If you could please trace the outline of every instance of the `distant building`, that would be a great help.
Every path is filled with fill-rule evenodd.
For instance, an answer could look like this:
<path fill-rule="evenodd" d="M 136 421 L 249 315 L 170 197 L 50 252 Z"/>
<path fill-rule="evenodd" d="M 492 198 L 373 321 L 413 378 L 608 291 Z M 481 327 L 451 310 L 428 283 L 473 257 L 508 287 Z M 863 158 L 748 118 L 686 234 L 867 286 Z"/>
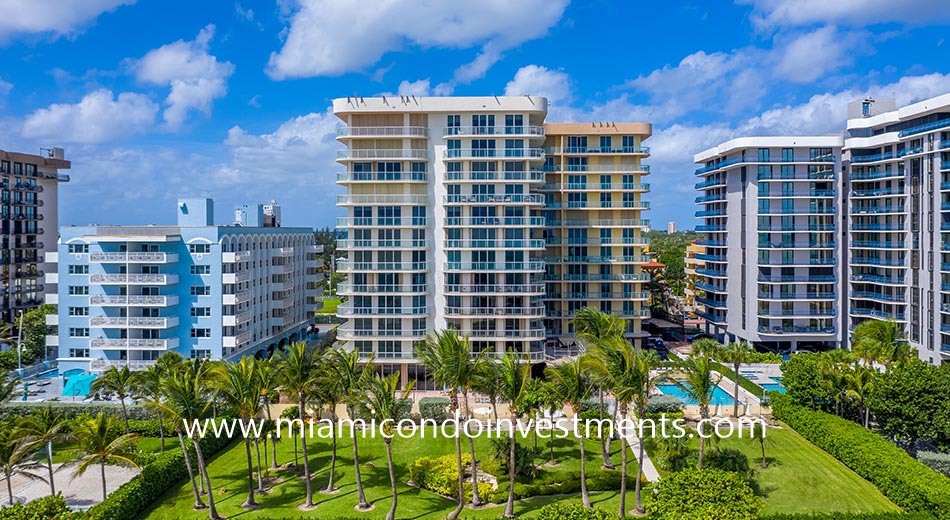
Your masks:
<path fill-rule="evenodd" d="M 262 205 L 264 220 L 264 227 L 281 227 L 281 208 L 273 198 L 270 203 Z"/>
<path fill-rule="evenodd" d="M 2 283 L 0 287 L 0 321 L 8 323 L 16 323 L 18 312 L 28 310 L 43 303 L 44 292 L 56 292 L 56 285 L 44 284 L 42 278 L 45 272 L 55 271 L 55 266 L 44 261 L 46 251 L 54 251 L 58 223 L 58 183 L 69 181 L 69 176 L 58 172 L 70 168 L 70 162 L 65 160 L 63 148 L 53 148 L 43 155 L 34 155 L 0 150 L 0 186 L 2 193 L 0 204 L 0 263 L 2 267 Z"/>
<path fill-rule="evenodd" d="M 673 234 L 677 232 L 677 227 L 676 222 L 672 221 L 669 221 L 667 227 L 667 233 L 669 234 Z"/>
<path fill-rule="evenodd" d="M 187 199 L 178 201 L 178 226 L 90 226 L 61 228 L 58 252 L 47 254 L 47 261 L 58 262 L 58 273 L 47 273 L 48 283 L 59 283 L 58 295 L 50 295 L 49 302 L 59 305 L 59 314 L 49 316 L 47 323 L 58 327 L 58 334 L 48 337 L 48 344 L 58 345 L 60 370 L 81 369 L 95 373 L 113 366 L 148 367 L 162 352 L 173 351 L 190 358 L 236 359 L 246 355 L 265 356 L 289 342 L 303 339 L 316 307 L 317 286 L 320 277 L 316 256 L 319 251 L 310 228 L 275 228 L 250 225 L 263 210 L 240 206 L 241 225 L 214 226 L 212 199 Z"/>
<path fill-rule="evenodd" d="M 704 276 L 696 272 L 705 266 L 705 261 L 697 257 L 706 253 L 706 247 L 700 245 L 694 240 L 686 247 L 685 254 L 684 270 L 687 280 L 685 291 L 684 306 L 686 311 L 691 312 L 695 312 L 695 301 L 697 293 L 701 291 L 700 286 L 702 285 Z"/>

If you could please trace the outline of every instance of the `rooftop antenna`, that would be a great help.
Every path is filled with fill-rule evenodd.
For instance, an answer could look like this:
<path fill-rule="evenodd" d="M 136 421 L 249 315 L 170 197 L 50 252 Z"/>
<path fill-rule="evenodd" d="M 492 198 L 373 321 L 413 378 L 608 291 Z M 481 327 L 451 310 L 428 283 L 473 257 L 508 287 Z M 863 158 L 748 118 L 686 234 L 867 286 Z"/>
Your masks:
<path fill-rule="evenodd" d="M 525 95 L 525 96 L 529 101 L 533 106 L 535 104 L 533 100 L 530 95 L 526 94 Z"/>
<path fill-rule="evenodd" d="M 493 96 L 496 101 L 496 103 L 500 104 L 500 101 L 497 95 L 495 95 Z"/>
<path fill-rule="evenodd" d="M 413 103 L 414 101 L 417 105 L 419 103 L 417 102 L 415 97 L 413 93 L 412 97 Z"/>

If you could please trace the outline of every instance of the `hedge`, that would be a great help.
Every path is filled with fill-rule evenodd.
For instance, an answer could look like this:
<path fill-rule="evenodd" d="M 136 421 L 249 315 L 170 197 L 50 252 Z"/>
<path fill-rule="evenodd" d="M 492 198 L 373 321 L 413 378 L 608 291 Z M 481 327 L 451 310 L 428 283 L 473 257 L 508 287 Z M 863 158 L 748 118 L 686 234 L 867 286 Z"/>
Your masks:
<path fill-rule="evenodd" d="M 540 520 L 616 520 L 616 514 L 593 508 L 585 508 L 583 505 L 574 503 L 566 504 L 555 504 L 544 505 L 540 510 L 537 519 Z"/>
<path fill-rule="evenodd" d="M 764 388 L 753 382 L 740 374 L 738 374 L 738 378 L 739 386 L 743 389 L 755 396 L 761 398 L 764 393 Z M 732 368 L 721 363 L 712 362 L 712 364 L 714 369 L 724 376 L 735 382 L 736 375 Z M 729 390 L 731 391 L 735 389 L 730 386 Z"/>
<path fill-rule="evenodd" d="M 69 508 L 65 500 L 59 492 L 57 495 L 40 498 L 32 501 L 26 504 L 16 503 L 11 506 L 4 506 L 0 511 L 0 520 L 72 520 L 80 517 L 83 513 L 73 513 Z"/>
<path fill-rule="evenodd" d="M 915 513 L 895 512 L 865 513 L 835 512 L 830 512 L 826 513 L 809 513 L 787 514 L 772 514 L 760 516 L 760 520 L 935 520 L 931 514 L 922 512 Z"/>
<path fill-rule="evenodd" d="M 791 397 L 776 394 L 773 398 L 772 407 L 773 415 L 784 422 L 808 440 L 830 454 L 877 487 L 881 492 L 904 510 L 914 512 L 929 512 L 941 519 L 950 519 L 950 478 L 940 474 L 909 456 L 905 451 L 879 435 L 854 422 L 820 411 L 811 410 L 795 402 Z"/>
<path fill-rule="evenodd" d="M 41 408 L 52 407 L 54 411 L 64 415 L 66 419 L 73 419 L 83 414 L 96 415 L 101 412 L 105 415 L 122 419 L 122 409 L 120 404 L 95 402 L 91 403 L 60 401 L 47 401 L 45 402 L 10 402 L 0 406 L 0 420 L 5 420 L 11 417 L 19 417 L 31 415 L 36 410 Z M 144 420 L 154 418 L 144 407 L 137 405 L 127 405 L 127 414 L 129 419 Z"/>
<path fill-rule="evenodd" d="M 572 494 L 580 492 L 580 471 L 544 471 L 541 475 L 527 482 L 515 482 L 515 499 L 563 494 Z M 615 491 L 620 489 L 620 471 L 608 471 L 596 469 L 586 471 L 586 482 L 588 491 Z M 507 474 L 498 476 L 498 487 L 490 496 L 489 501 L 496 503 L 503 503 L 507 501 L 509 485 Z M 633 490 L 637 473 L 632 472 L 628 476 L 627 486 L 629 490 Z M 643 482 L 644 488 L 649 484 L 644 478 Z"/>
<path fill-rule="evenodd" d="M 170 489 L 188 477 L 182 449 L 181 447 L 166 451 L 153 462 L 142 468 L 141 473 L 109 495 L 106 500 L 88 510 L 84 520 L 134 520 Z M 206 437 L 200 441 L 206 462 L 210 462 L 211 457 L 231 442 L 228 438 Z M 196 471 L 197 460 L 193 448 L 189 448 L 189 456 Z"/>
<path fill-rule="evenodd" d="M 409 469 L 412 482 L 419 487 L 439 494 L 457 499 L 458 495 L 458 468 L 455 454 L 450 454 L 436 458 L 422 457 L 410 463 Z M 490 483 L 479 483 L 479 489 L 480 497 L 486 497 L 492 493 Z M 468 478 L 465 485 L 466 500 L 472 500 L 471 478 Z M 463 466 L 468 466 L 471 461 L 471 455 L 463 452 L 462 457 Z"/>
<path fill-rule="evenodd" d="M 918 451 L 917 456 L 917 460 L 934 470 L 945 475 L 950 476 L 950 454 L 937 452 L 925 451 Z"/>
<path fill-rule="evenodd" d="M 657 520 L 756 520 L 764 505 L 763 499 L 755 495 L 753 490 L 745 479 L 737 474 L 714 469 L 697 470 L 691 468 L 670 474 L 662 479 L 655 487 L 656 493 L 644 502 L 650 518 Z"/>
<path fill-rule="evenodd" d="M 419 411 L 420 415 L 423 420 L 434 420 L 440 423 L 445 421 L 448 417 L 447 407 L 451 404 L 450 399 L 441 397 L 426 397 L 419 400 Z"/>

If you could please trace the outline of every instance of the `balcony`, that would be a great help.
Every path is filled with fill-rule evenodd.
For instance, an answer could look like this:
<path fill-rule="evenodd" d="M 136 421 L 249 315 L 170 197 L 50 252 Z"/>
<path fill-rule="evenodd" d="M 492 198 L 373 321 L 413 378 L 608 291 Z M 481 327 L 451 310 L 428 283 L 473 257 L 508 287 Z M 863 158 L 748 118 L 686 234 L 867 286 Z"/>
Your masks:
<path fill-rule="evenodd" d="M 802 293 L 765 292 L 759 292 L 757 296 L 759 299 L 782 300 L 826 300 L 835 299 L 835 292 L 806 292 Z"/>
<path fill-rule="evenodd" d="M 650 147 L 640 146 L 585 146 L 587 147 L 575 146 L 562 147 L 556 146 L 550 146 L 544 148 L 547 153 L 558 155 L 574 155 L 625 154 L 650 155 Z"/>
<path fill-rule="evenodd" d="M 898 136 L 902 138 L 908 136 L 926 132 L 943 128 L 950 127 L 950 118 L 946 118 L 941 120 L 901 130 Z"/>
<path fill-rule="evenodd" d="M 790 164 L 797 163 L 804 164 L 827 163 L 834 163 L 836 158 L 830 154 L 826 156 L 803 158 L 792 158 L 792 160 L 773 160 L 769 157 L 765 158 L 753 157 L 736 157 L 729 159 L 724 159 L 720 161 L 700 168 L 695 170 L 695 175 L 702 175 L 716 170 L 743 163 L 772 164 Z"/>
<path fill-rule="evenodd" d="M 223 305 L 238 305 L 247 302 L 251 300 L 251 295 L 250 291 L 245 290 L 237 293 L 229 294 L 222 294 L 222 301 Z"/>
<path fill-rule="evenodd" d="M 905 260 L 902 258 L 890 259 L 886 258 L 864 257 L 860 257 L 854 256 L 848 261 L 852 264 L 857 265 L 872 265 L 885 266 L 904 267 Z"/>
<path fill-rule="evenodd" d="M 250 321 L 251 319 L 251 314 L 249 310 L 238 313 L 239 314 L 234 315 L 224 315 L 222 318 L 222 325 L 227 327 L 228 326 L 234 327 L 239 326 Z"/>
<path fill-rule="evenodd" d="M 886 169 L 882 170 L 865 172 L 852 172 L 850 176 L 852 181 L 871 180 L 875 180 L 894 177 L 904 177 L 904 173 L 897 170 Z"/>
<path fill-rule="evenodd" d="M 425 249 L 428 242 L 424 239 L 394 239 L 390 240 L 382 239 L 357 240 L 351 239 L 342 239 L 337 241 L 337 247 L 342 250 L 369 249 L 373 250 L 380 249 Z"/>
<path fill-rule="evenodd" d="M 717 187 L 725 187 L 727 183 L 726 179 L 722 178 L 714 178 L 702 182 L 694 184 L 694 188 L 698 190 Z"/>
<path fill-rule="evenodd" d="M 905 321 L 905 312 L 887 312 L 874 309 L 853 307 L 849 310 L 851 315 L 865 317 L 870 317 L 885 320 Z"/>
<path fill-rule="evenodd" d="M 520 294 L 539 295 L 545 293 L 545 285 L 539 284 L 496 285 L 484 285 L 480 284 L 476 285 L 464 284 L 449 284 L 444 287 L 447 294 L 459 295 L 476 294 L 483 294 L 487 295 L 496 294 Z"/>
<path fill-rule="evenodd" d="M 447 149 L 443 151 L 443 157 L 449 159 L 465 159 L 496 158 L 528 158 L 541 160 L 545 158 L 544 150 L 539 148 L 471 148 L 458 148 L 456 149 Z"/>
<path fill-rule="evenodd" d="M 727 278 L 728 275 L 727 272 L 720 270 L 713 270 L 704 268 L 700 268 L 695 270 L 698 275 L 706 276 L 713 278 Z"/>
<path fill-rule="evenodd" d="M 546 184 L 538 188 L 539 191 L 589 191 L 593 192 L 612 191 L 643 192 L 649 192 L 651 188 L 649 183 L 601 183 L 597 182 L 585 183 L 568 183 L 564 184 L 556 183 Z"/>
<path fill-rule="evenodd" d="M 718 224 L 716 225 L 699 225 L 695 227 L 695 230 L 699 232 L 721 232 L 726 231 L 726 226 L 723 224 Z"/>
<path fill-rule="evenodd" d="M 424 217 L 378 217 L 374 218 L 368 217 L 337 217 L 336 224 L 336 228 L 352 228 L 365 227 L 369 228 L 388 227 L 423 228 L 428 227 L 429 223 L 429 219 Z"/>
<path fill-rule="evenodd" d="M 758 210 L 758 215 L 812 215 L 833 214 L 836 210 L 832 207 L 812 207 L 808 208 L 762 208 Z"/>
<path fill-rule="evenodd" d="M 141 295 L 126 296 L 112 295 L 94 295 L 90 297 L 90 304 L 104 307 L 117 306 L 139 306 L 148 307 L 152 306 L 159 307 L 173 306 L 178 304 L 178 296 L 163 296 Z"/>
<path fill-rule="evenodd" d="M 567 202 L 549 202 L 545 204 L 544 208 L 551 208 L 555 209 L 559 208 L 574 209 L 619 209 L 642 210 L 646 210 L 650 209 L 650 203 L 647 201 L 614 201 L 610 202 L 600 201 L 569 201 Z"/>
<path fill-rule="evenodd" d="M 338 284 L 337 291 L 338 295 L 373 294 L 424 294 L 428 292 L 428 286 L 425 284 L 403 285 L 390 285 L 368 284 L 357 285 L 346 283 Z"/>
<path fill-rule="evenodd" d="M 858 156 L 852 155 L 851 160 L 852 163 L 867 163 L 888 160 L 895 158 L 894 152 L 885 152 L 881 153 L 869 155 L 860 155 Z"/>
<path fill-rule="evenodd" d="M 389 330 L 381 329 L 375 331 L 371 329 L 357 329 L 341 326 L 338 330 L 338 335 L 341 339 L 352 338 L 369 338 L 373 337 L 384 338 L 397 338 L 409 340 L 420 340 L 425 338 L 427 333 L 426 329 L 412 330 L 404 330 L 400 329 L 394 330 Z"/>
<path fill-rule="evenodd" d="M 337 206 L 358 205 L 424 205 L 428 204 L 428 196 L 423 194 L 387 194 L 383 195 L 370 194 L 366 195 L 337 195 Z"/>
<path fill-rule="evenodd" d="M 94 372 L 102 372 L 114 367 L 119 368 L 127 367 L 134 371 L 147 369 L 155 364 L 156 360 L 117 360 L 93 359 L 90 363 L 90 370 Z"/>
<path fill-rule="evenodd" d="M 91 327 L 102 328 L 136 328 L 159 329 L 166 329 L 178 326 L 178 317 L 172 317 L 165 318 L 161 317 L 134 317 L 130 318 L 116 317 L 95 316 L 90 318 L 89 322 Z"/>
<path fill-rule="evenodd" d="M 903 276 L 895 277 L 890 277 L 877 275 L 861 274 L 854 274 L 849 277 L 850 282 L 883 284 L 890 285 L 905 285 L 905 279 Z"/>
<path fill-rule="evenodd" d="M 446 204 L 462 204 L 467 203 L 488 204 L 512 203 L 523 204 L 544 204 L 544 196 L 540 195 L 506 194 L 499 194 L 497 195 L 447 195 L 443 197 Z M 417 204 L 423 204 L 426 202 L 420 202 Z"/>
<path fill-rule="evenodd" d="M 428 128 L 417 126 L 349 126 L 349 127 L 337 127 L 337 138 L 341 140 L 359 138 L 428 138 Z"/>
<path fill-rule="evenodd" d="M 490 339 L 543 339 L 546 337 L 545 329 L 540 328 L 535 329 L 517 330 L 464 330 L 460 333 L 471 338 Z"/>
<path fill-rule="evenodd" d="M 222 284 L 233 284 L 246 282 L 251 279 L 251 275 L 250 271 L 243 271 L 236 273 L 222 273 Z"/>
<path fill-rule="evenodd" d="M 701 318 L 710 323 L 721 325 L 726 325 L 726 315 L 719 315 L 715 313 L 711 313 L 697 310 L 695 313 L 699 318 Z"/>
<path fill-rule="evenodd" d="M 554 292 L 546 294 L 545 299 L 550 300 L 635 300 L 644 301 L 650 297 L 650 293 L 646 291 L 634 292 L 612 292 L 590 291 L 582 292 Z"/>
<path fill-rule="evenodd" d="M 178 275 L 154 274 L 92 274 L 89 279 L 90 284 L 105 285 L 172 285 L 178 283 Z"/>
<path fill-rule="evenodd" d="M 540 250 L 545 248 L 545 241 L 540 239 L 528 240 L 476 240 L 471 239 L 467 240 L 446 240 L 445 245 L 446 249 L 484 249 L 488 248 L 495 249 L 531 249 Z"/>
<path fill-rule="evenodd" d="M 132 339 L 110 338 L 93 338 L 90 342 L 90 348 L 104 350 L 167 350 L 179 347 L 179 338 L 161 339 Z"/>
<path fill-rule="evenodd" d="M 410 171 L 389 172 L 385 171 L 362 171 L 358 172 L 345 172 L 337 174 L 337 183 L 355 183 L 402 182 L 427 182 L 428 176 L 426 172 Z"/>
<path fill-rule="evenodd" d="M 579 227 L 583 228 L 598 227 L 629 227 L 640 228 L 649 227 L 651 221 L 647 219 L 591 219 L 587 220 L 581 219 L 570 219 L 568 220 L 554 220 L 546 222 L 548 227 Z"/>
<path fill-rule="evenodd" d="M 486 271 L 509 272 L 540 272 L 545 270 L 545 262 L 478 262 L 474 263 L 462 262 L 445 262 L 444 269 L 448 271 L 461 271 L 465 272 Z"/>
<path fill-rule="evenodd" d="M 863 291 L 851 291 L 850 297 L 854 299 L 863 299 L 901 303 L 906 302 L 906 296 L 902 294 L 884 294 L 879 292 Z"/>
<path fill-rule="evenodd" d="M 880 241 L 858 240 L 854 240 L 850 243 L 852 248 L 888 249 L 906 249 L 906 241 L 902 240 L 898 241 Z"/>
<path fill-rule="evenodd" d="M 405 306 L 393 307 L 382 307 L 378 306 L 368 307 L 354 307 L 351 301 L 338 306 L 337 315 L 341 317 L 352 316 L 417 316 L 429 314 L 429 308 L 424 306 L 420 307 Z"/>
<path fill-rule="evenodd" d="M 769 327 L 763 326 L 759 326 L 758 331 L 760 334 L 767 335 L 800 334 L 834 334 L 836 331 L 835 327 L 826 327 L 796 326 L 787 327 L 779 326 Z"/>
<path fill-rule="evenodd" d="M 851 215 L 872 214 L 901 213 L 905 213 L 905 206 L 902 205 L 894 206 L 887 205 L 889 206 L 851 206 L 850 211 Z"/>
<path fill-rule="evenodd" d="M 695 298 L 696 303 L 704 305 L 709 308 L 727 309 L 727 302 L 720 300 L 715 300 L 708 298 L 700 297 Z"/>
<path fill-rule="evenodd" d="M 490 307 L 486 308 L 480 307 L 445 307 L 445 314 L 448 316 L 488 316 L 511 317 L 515 316 L 522 317 L 544 317 L 544 306 L 532 306 L 530 307 Z"/>
<path fill-rule="evenodd" d="M 403 262 L 354 262 L 350 260 L 342 260 L 337 263 L 337 268 L 339 272 L 354 272 L 377 271 L 397 271 L 401 272 L 412 271 L 428 271 L 428 262 L 413 262 L 409 261 Z"/>
<path fill-rule="evenodd" d="M 880 189 L 866 190 L 853 190 L 850 195 L 854 198 L 863 198 L 867 197 L 876 198 L 886 196 L 898 196 L 907 194 L 907 186 L 897 188 Z"/>
<path fill-rule="evenodd" d="M 545 274 L 543 279 L 551 281 L 557 281 L 561 280 L 568 281 L 607 281 L 650 282 L 650 276 L 648 273 L 630 274 L 608 274 L 590 273 L 588 274 Z"/>
<path fill-rule="evenodd" d="M 539 170 L 520 170 L 516 171 L 463 171 L 445 172 L 445 180 L 452 181 L 456 182 L 465 181 L 474 181 L 472 182 L 498 180 L 525 181 L 540 182 L 544 181 L 545 173 Z"/>
<path fill-rule="evenodd" d="M 855 231 L 904 231 L 906 226 L 904 223 L 888 224 L 869 223 L 853 222 L 851 225 L 851 229 Z"/>
<path fill-rule="evenodd" d="M 228 336 L 226 335 L 222 337 L 222 346 L 227 349 L 236 349 L 244 346 L 251 341 L 251 331 L 246 331 L 234 336 Z"/>
<path fill-rule="evenodd" d="M 238 252 L 222 252 L 222 263 L 238 263 L 248 261 L 251 259 L 251 251 L 242 251 Z"/>
<path fill-rule="evenodd" d="M 545 136 L 544 130 L 544 126 L 496 126 L 454 126 L 446 127 L 442 138 L 475 136 L 482 137 L 490 137 L 494 136 L 503 137 L 514 137 L 523 136 L 531 138 L 541 138 Z"/>
<path fill-rule="evenodd" d="M 450 217 L 444 219 L 444 226 L 449 227 L 488 226 L 519 227 L 542 227 L 546 225 L 544 217 Z"/>
<path fill-rule="evenodd" d="M 90 262 L 103 263 L 173 263 L 178 261 L 178 255 L 173 253 L 151 252 L 93 252 L 89 254 Z"/>
<path fill-rule="evenodd" d="M 337 161 L 360 160 L 388 159 L 409 160 L 428 160 L 428 151 L 425 149 L 348 149 L 337 152 Z"/>

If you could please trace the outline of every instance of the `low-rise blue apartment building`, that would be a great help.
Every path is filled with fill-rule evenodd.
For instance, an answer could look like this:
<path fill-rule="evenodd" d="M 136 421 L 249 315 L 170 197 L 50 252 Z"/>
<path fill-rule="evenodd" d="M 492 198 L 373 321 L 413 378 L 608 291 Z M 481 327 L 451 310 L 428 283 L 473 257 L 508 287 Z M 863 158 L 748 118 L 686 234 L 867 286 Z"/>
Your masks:
<path fill-rule="evenodd" d="M 58 315 L 48 315 L 48 324 L 58 327 L 58 334 L 48 337 L 49 344 L 58 346 L 60 373 L 79 368 L 94 373 L 119 365 L 142 370 L 167 351 L 175 351 L 187 358 L 236 359 L 246 355 L 266 356 L 287 343 L 304 338 L 318 304 L 318 248 L 310 228 L 266 227 L 262 206 L 241 212 L 243 222 L 225 226 L 214 225 L 214 207 L 212 199 L 179 200 L 177 226 L 86 226 L 61 228 L 57 252 L 48 254 L 47 262 L 57 262 L 57 274 L 47 273 L 49 283 L 58 283 L 58 294 L 47 296 L 47 303 L 58 304 Z"/>

